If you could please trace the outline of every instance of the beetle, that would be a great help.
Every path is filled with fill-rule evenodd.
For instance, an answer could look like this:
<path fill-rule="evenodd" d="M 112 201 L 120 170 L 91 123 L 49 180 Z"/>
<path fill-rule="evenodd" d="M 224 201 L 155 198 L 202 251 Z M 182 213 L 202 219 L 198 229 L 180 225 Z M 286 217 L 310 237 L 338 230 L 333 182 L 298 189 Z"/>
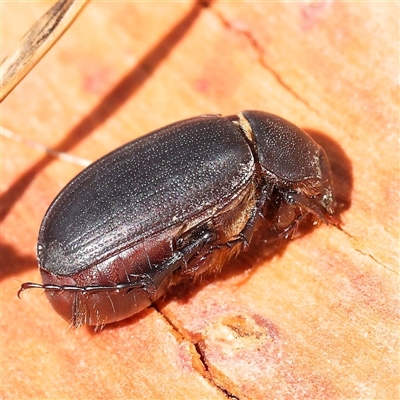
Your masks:
<path fill-rule="evenodd" d="M 232 116 L 204 115 L 171 124 L 120 147 L 86 168 L 66 186 L 51 204 L 40 227 L 37 249 L 38 261 L 43 283 L 23 283 L 18 294 L 29 288 L 43 288 L 54 309 L 75 327 L 87 324 L 98 327 L 127 318 L 147 307 L 183 279 L 194 280 L 206 273 L 217 273 L 231 256 L 247 250 L 257 231 L 264 244 L 291 237 L 302 220 L 309 216 L 315 224 L 321 221 L 332 224 L 335 205 L 330 164 L 324 150 L 302 130 L 291 123 L 275 115 L 260 111 L 244 111 Z"/>

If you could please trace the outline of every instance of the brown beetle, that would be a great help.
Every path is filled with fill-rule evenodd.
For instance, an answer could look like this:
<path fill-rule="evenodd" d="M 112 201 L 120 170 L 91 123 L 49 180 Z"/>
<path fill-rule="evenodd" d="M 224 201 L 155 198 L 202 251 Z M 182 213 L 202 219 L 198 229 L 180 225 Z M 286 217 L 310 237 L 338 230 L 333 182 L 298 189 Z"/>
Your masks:
<path fill-rule="evenodd" d="M 266 243 L 283 238 L 288 238 L 305 216 L 311 215 L 314 220 L 329 223 L 335 206 L 330 165 L 324 150 L 303 131 L 282 118 L 260 111 L 245 111 L 234 116 L 204 115 L 171 124 L 123 146 L 92 164 L 68 184 L 52 203 L 41 225 L 37 250 L 43 284 L 24 283 L 19 292 L 29 288 L 43 288 L 54 309 L 75 327 L 86 324 L 99 326 L 126 318 L 144 309 L 165 293 L 168 288 L 185 278 L 194 279 L 204 273 L 219 271 L 226 259 L 247 247 L 251 243 L 256 227 L 262 226 L 260 234 Z"/>

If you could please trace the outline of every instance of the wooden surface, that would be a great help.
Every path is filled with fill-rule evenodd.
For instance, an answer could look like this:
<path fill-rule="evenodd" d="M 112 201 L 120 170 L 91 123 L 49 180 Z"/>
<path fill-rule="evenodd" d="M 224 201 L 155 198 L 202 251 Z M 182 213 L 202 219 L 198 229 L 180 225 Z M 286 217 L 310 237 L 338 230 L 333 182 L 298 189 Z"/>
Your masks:
<path fill-rule="evenodd" d="M 189 2 L 92 2 L 57 45 L 2 104 L 2 125 L 21 135 L 67 153 L 94 160 L 127 141 L 173 121 L 205 113 L 231 114 L 244 109 L 261 109 L 281 115 L 307 130 L 325 147 L 333 165 L 336 193 L 341 206 L 342 228 L 320 226 L 288 244 L 272 257 L 246 256 L 228 264 L 221 276 L 210 283 L 181 290 L 135 317 L 104 329 L 99 335 L 86 327 L 75 332 L 53 311 L 42 292 L 32 290 L 19 300 L 16 294 L 21 282 L 40 280 L 35 257 L 35 245 L 40 222 L 53 197 L 82 167 L 55 159 L 15 141 L 2 138 L 1 323 L 1 399 L 35 399 L 225 399 L 231 394 L 241 399 L 334 399 L 338 398 L 399 399 L 399 2 L 344 2 L 215 2 L 208 8 Z M 2 7 L 2 47 L 3 57 L 50 4 L 46 2 L 3 2 Z"/>

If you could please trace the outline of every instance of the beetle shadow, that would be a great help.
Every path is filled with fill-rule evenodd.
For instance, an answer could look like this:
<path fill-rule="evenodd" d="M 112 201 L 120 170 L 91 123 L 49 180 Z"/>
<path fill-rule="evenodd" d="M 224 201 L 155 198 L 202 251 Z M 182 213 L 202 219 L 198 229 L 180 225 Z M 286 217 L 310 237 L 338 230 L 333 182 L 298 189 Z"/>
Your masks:
<path fill-rule="evenodd" d="M 171 52 L 184 37 L 186 33 L 196 21 L 204 8 L 208 7 L 213 1 L 204 1 L 200 2 L 194 2 L 192 9 L 150 50 L 139 61 L 108 93 L 94 109 L 67 133 L 65 138 L 51 150 L 61 152 L 67 152 L 92 133 L 95 128 L 103 123 L 120 109 L 126 101 L 130 99 L 134 93 L 138 91 L 154 73 L 158 67 L 168 56 Z M 34 164 L 27 170 L 4 192 L 0 198 L 0 222 L 4 219 L 18 200 L 27 189 L 35 177 L 39 173 L 52 162 L 55 158 L 49 155 L 44 155 L 41 159 Z"/>

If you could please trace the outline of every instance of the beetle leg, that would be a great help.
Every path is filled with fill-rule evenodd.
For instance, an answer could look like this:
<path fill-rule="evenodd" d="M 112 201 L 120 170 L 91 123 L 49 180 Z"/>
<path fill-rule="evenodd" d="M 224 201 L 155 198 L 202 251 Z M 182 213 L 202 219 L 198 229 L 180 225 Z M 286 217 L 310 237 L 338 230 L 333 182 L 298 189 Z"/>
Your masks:
<path fill-rule="evenodd" d="M 188 262 L 195 256 L 202 252 L 203 249 L 208 245 L 210 245 L 218 239 L 216 233 L 210 230 L 204 230 L 199 236 L 190 243 L 180 250 L 180 251 L 184 256 L 186 263 Z"/>
<path fill-rule="evenodd" d="M 129 277 L 137 277 L 140 279 L 134 283 L 140 283 L 143 290 L 149 293 L 151 301 L 153 301 L 157 298 L 158 290 L 163 284 L 168 277 L 178 268 L 185 264 L 185 259 L 182 253 L 178 251 L 175 251 L 172 256 L 160 264 L 151 266 L 149 272 L 142 274 L 130 274 Z M 136 289 L 133 286 L 130 290 Z M 129 285 L 128 283 L 124 285 Z"/>
<path fill-rule="evenodd" d="M 301 214 L 297 216 L 290 225 L 277 235 L 276 239 L 280 239 L 285 238 L 283 239 L 288 239 L 289 236 L 292 232 L 292 235 L 295 235 L 296 231 L 299 226 L 301 222 L 304 218 L 304 214 Z"/>
<path fill-rule="evenodd" d="M 128 291 L 133 290 L 139 287 L 149 293 L 151 301 L 155 300 L 159 297 L 160 293 L 158 293 L 159 288 L 165 286 L 165 281 L 179 268 L 183 267 L 184 269 L 192 259 L 203 252 L 205 247 L 213 242 L 218 238 L 214 231 L 204 230 L 201 234 L 180 250 L 175 251 L 170 258 L 157 265 L 151 266 L 149 271 L 144 274 L 130 274 L 129 277 L 137 277 L 140 279 L 131 283 L 118 284 L 117 287 L 121 287 L 128 288 Z M 135 285 L 131 287 L 132 283 Z"/>
<path fill-rule="evenodd" d="M 122 283 L 118 284 L 103 285 L 93 286 L 83 286 L 65 285 L 43 284 L 28 282 L 22 284 L 18 292 L 18 297 L 20 297 L 21 293 L 28 289 L 36 288 L 43 289 L 47 291 L 62 292 L 71 292 L 92 293 L 105 292 L 116 291 L 139 289 L 145 287 L 145 282 L 140 280 L 140 281 Z"/>
<path fill-rule="evenodd" d="M 192 277 L 198 275 L 199 270 L 201 261 L 210 254 L 214 247 L 213 248 L 213 243 L 217 241 L 217 234 L 213 231 L 208 229 L 204 229 L 201 233 L 190 240 L 191 241 L 179 250 L 184 258 L 185 262 L 181 271 L 180 270 L 180 275 L 186 277 Z"/>

